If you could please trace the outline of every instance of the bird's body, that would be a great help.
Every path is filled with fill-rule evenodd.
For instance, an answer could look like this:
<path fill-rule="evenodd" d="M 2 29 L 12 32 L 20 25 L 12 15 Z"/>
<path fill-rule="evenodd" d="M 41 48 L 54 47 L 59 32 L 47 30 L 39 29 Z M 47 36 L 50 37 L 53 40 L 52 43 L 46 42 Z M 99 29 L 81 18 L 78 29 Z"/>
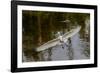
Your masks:
<path fill-rule="evenodd" d="M 81 28 L 81 26 L 76 27 L 78 28 L 72 29 L 72 30 L 68 32 L 63 35 L 60 34 L 60 32 L 58 32 L 58 37 L 50 41 L 49 41 L 46 43 L 36 48 L 36 50 L 37 52 L 42 51 L 55 46 L 57 45 L 61 45 L 65 43 L 67 43 L 68 39 L 69 38 L 76 34 L 78 31 L 79 33 L 79 31 Z"/>
<path fill-rule="evenodd" d="M 60 36 L 58 37 L 59 41 L 58 45 L 60 45 L 64 43 L 63 38 L 64 37 Z"/>

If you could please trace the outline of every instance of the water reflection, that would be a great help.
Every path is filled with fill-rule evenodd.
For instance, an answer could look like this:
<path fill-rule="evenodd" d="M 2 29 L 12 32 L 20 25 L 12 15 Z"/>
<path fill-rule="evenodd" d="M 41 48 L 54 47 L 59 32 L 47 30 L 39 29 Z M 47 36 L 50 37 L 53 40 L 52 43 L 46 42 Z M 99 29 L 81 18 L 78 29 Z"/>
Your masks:
<path fill-rule="evenodd" d="M 78 33 L 71 38 L 71 43 L 67 44 L 69 45 L 64 44 L 61 46 L 56 46 L 52 48 L 50 48 L 47 50 L 41 51 L 43 52 L 36 53 L 32 53 L 31 55 L 24 53 L 23 54 L 23 60 L 28 62 L 33 61 L 48 61 L 63 60 L 72 60 L 85 59 L 89 59 L 90 54 L 89 53 L 88 51 L 90 50 L 87 51 L 88 48 L 89 50 L 89 43 L 81 39 L 80 38 L 80 34 Z M 63 45 L 63 49 L 62 47 Z"/>

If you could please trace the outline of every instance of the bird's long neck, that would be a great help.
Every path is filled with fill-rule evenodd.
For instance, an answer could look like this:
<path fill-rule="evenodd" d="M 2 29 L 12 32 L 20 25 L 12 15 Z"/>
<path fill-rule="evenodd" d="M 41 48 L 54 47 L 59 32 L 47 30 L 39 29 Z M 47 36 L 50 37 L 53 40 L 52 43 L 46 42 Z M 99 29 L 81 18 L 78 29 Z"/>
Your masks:
<path fill-rule="evenodd" d="M 61 36 L 60 32 L 58 32 L 58 37 L 60 41 L 63 41 L 62 34 Z"/>
<path fill-rule="evenodd" d="M 59 36 L 60 41 L 64 41 L 63 40 L 62 36 Z"/>

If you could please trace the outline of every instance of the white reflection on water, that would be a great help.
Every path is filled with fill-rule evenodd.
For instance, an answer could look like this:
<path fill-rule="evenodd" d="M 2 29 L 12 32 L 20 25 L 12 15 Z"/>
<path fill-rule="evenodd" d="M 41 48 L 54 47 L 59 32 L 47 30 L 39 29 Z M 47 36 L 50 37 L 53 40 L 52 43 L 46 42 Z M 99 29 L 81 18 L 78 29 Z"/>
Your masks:
<path fill-rule="evenodd" d="M 90 44 L 85 42 L 86 41 L 81 41 L 80 38 L 80 34 L 78 33 L 71 38 L 71 43 L 67 45 L 65 44 L 64 44 L 60 46 L 56 46 L 47 50 L 41 52 L 35 55 L 39 56 L 38 57 L 38 60 L 35 60 L 35 57 L 31 56 L 25 56 L 25 54 L 23 54 L 23 59 L 24 63 L 26 60 L 27 62 L 32 61 L 48 61 L 63 60 L 74 60 L 85 59 L 89 59 L 89 58 L 84 51 L 86 49 L 90 47 L 85 45 Z"/>

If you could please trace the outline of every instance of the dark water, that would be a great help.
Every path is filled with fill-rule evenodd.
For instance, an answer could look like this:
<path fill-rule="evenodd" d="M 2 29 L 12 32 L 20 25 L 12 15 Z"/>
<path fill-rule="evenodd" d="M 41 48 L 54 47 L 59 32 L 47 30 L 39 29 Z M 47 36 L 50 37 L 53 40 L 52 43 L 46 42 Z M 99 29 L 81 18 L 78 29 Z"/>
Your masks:
<path fill-rule="evenodd" d="M 85 59 L 89 59 L 90 54 L 88 54 L 90 53 L 86 50 L 89 49 L 89 42 L 87 42 L 83 39 L 80 39 L 80 34 L 78 33 L 71 38 L 71 43 L 70 43 L 66 45 L 66 43 L 65 43 L 62 45 L 56 46 L 52 48 L 50 48 L 41 52 L 34 54 L 29 53 L 32 55 L 28 55 L 24 53 L 23 54 L 23 60 L 24 62 L 37 61 L 48 61 L 63 60 L 78 60 Z"/>

